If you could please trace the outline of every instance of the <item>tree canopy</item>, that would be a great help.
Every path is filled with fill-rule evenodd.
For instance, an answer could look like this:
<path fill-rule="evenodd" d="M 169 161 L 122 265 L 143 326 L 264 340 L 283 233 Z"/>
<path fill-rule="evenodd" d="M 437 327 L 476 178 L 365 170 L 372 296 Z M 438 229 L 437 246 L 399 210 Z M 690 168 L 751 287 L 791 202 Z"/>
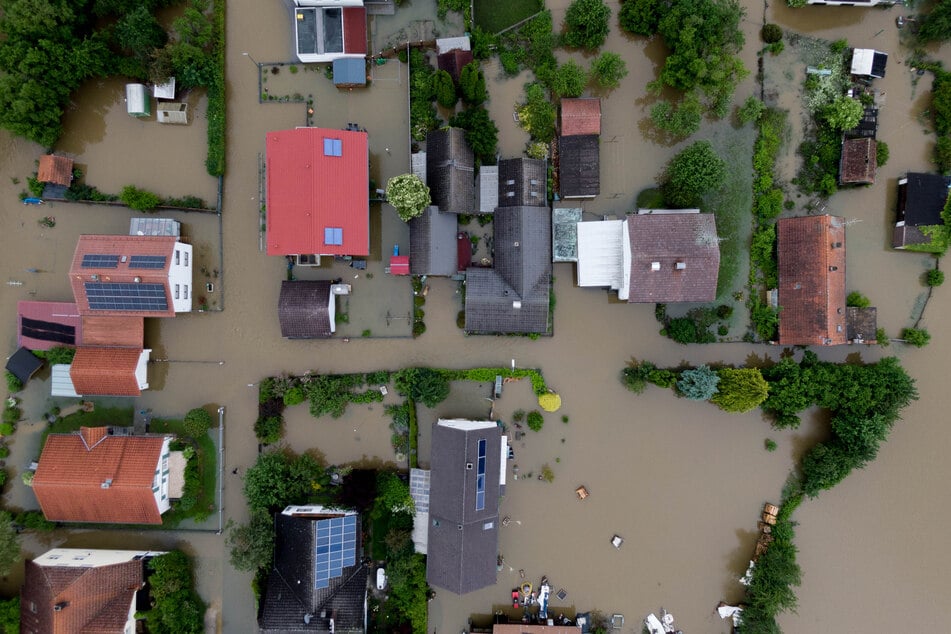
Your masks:
<path fill-rule="evenodd" d="M 461 111 L 452 117 L 449 122 L 451 126 L 459 127 L 465 129 L 465 137 L 475 156 L 478 164 L 494 164 L 496 160 L 496 153 L 498 141 L 498 129 L 485 108 L 481 106 L 473 106 Z"/>
<path fill-rule="evenodd" d="M 720 381 L 717 387 L 718 392 L 709 399 L 725 411 L 742 413 L 756 408 L 766 399 L 769 391 L 769 386 L 758 368 L 724 368 L 718 371 Z"/>
<path fill-rule="evenodd" d="M 567 10 L 565 16 L 565 32 L 563 40 L 567 46 L 576 48 L 595 49 L 604 44 L 609 31 L 609 20 L 612 10 L 601 0 L 574 0 Z"/>
<path fill-rule="evenodd" d="M 559 97 L 566 97 L 570 98 L 579 97 L 583 92 L 588 80 L 587 72 L 576 62 L 572 59 L 569 60 L 557 68 L 552 84 L 552 90 L 555 95 Z"/>
<path fill-rule="evenodd" d="M 935 41 L 943 41 L 951 39 L 951 1 L 947 0 L 940 0 L 934 4 L 930 13 L 919 16 L 918 32 L 916 36 L 919 42 L 923 43 Z"/>
<path fill-rule="evenodd" d="M 717 393 L 720 380 L 719 375 L 707 365 L 703 364 L 695 368 L 682 371 L 676 385 L 678 392 L 686 398 L 692 400 L 709 400 Z"/>
<path fill-rule="evenodd" d="M 179 551 L 172 551 L 149 560 L 148 566 L 152 571 L 149 581 L 153 607 L 145 614 L 148 630 L 151 634 L 200 634 L 204 632 L 204 615 L 206 606 L 195 590 L 191 562 L 185 554 Z"/>
<path fill-rule="evenodd" d="M 386 188 L 387 202 L 395 208 L 401 220 L 407 222 L 413 218 L 421 215 L 424 209 L 431 204 L 430 188 L 415 174 L 404 174 L 389 178 Z"/>
<path fill-rule="evenodd" d="M 395 473 L 391 471 L 381 471 L 377 473 L 376 488 L 376 496 L 371 516 L 377 518 L 381 517 L 385 514 L 407 514 L 412 515 L 415 511 L 415 505 L 407 484 Z"/>
<path fill-rule="evenodd" d="M 279 510 L 289 504 L 304 503 L 312 499 L 327 480 L 323 465 L 308 454 L 296 456 L 284 451 L 269 451 L 259 455 L 255 464 L 246 471 L 244 478 L 244 493 L 252 513 L 256 511 L 266 512 Z"/>
<path fill-rule="evenodd" d="M 0 575 L 6 575 L 20 558 L 21 554 L 19 537 L 13 523 L 13 517 L 8 511 L 0 511 Z"/>
<path fill-rule="evenodd" d="M 205 436 L 210 428 L 213 422 L 211 415 L 203 408 L 194 408 L 185 415 L 183 423 L 186 434 L 196 439 Z"/>
<path fill-rule="evenodd" d="M 459 89 L 463 100 L 466 104 L 477 106 L 485 102 L 488 98 L 488 94 L 484 75 L 479 62 L 474 60 L 463 67 L 460 73 Z"/>
<path fill-rule="evenodd" d="M 822 117 L 829 126 L 837 130 L 848 130 L 857 126 L 864 112 L 864 108 L 861 102 L 850 97 L 845 96 L 841 96 L 825 108 L 822 113 Z"/>
<path fill-rule="evenodd" d="M 265 512 L 253 512 L 248 523 L 232 526 L 227 536 L 226 543 L 230 551 L 230 560 L 233 567 L 238 570 L 251 571 L 269 568 L 272 562 L 275 536 L 272 516 Z"/>
<path fill-rule="evenodd" d="M 622 79 L 628 75 L 626 64 L 620 55 L 616 53 L 607 52 L 603 52 L 592 62 L 591 71 L 591 79 L 600 87 L 606 89 L 613 89 L 618 87 Z"/>
<path fill-rule="evenodd" d="M 676 155 L 667 166 L 663 187 L 666 203 L 674 207 L 689 208 L 699 206 L 705 195 L 717 191 L 722 187 L 726 174 L 726 164 L 716 153 L 709 141 L 704 140 L 695 142 Z"/>

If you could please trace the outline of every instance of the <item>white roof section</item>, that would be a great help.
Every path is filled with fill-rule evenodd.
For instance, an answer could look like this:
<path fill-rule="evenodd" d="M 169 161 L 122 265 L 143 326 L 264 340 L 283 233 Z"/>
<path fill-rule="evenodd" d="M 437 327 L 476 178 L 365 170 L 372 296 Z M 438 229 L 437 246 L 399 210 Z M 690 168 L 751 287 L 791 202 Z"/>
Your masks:
<path fill-rule="evenodd" d="M 500 474 L 499 485 L 504 487 L 506 483 L 507 464 L 509 445 L 507 436 L 502 435 L 500 448 L 501 448 Z"/>
<path fill-rule="evenodd" d="M 58 396 L 74 398 L 81 397 L 76 391 L 70 376 L 70 370 L 71 366 L 67 364 L 57 364 L 52 366 L 51 375 L 51 396 Z"/>
<path fill-rule="evenodd" d="M 75 568 L 87 568 L 118 564 L 128 562 L 138 558 L 159 556 L 165 554 L 165 551 L 149 551 L 127 550 L 64 548 L 54 548 L 33 559 L 34 564 L 42 566 L 68 567 Z"/>
<path fill-rule="evenodd" d="M 637 215 L 661 215 L 684 214 L 700 214 L 700 209 L 637 209 Z"/>
<path fill-rule="evenodd" d="M 153 96 L 157 99 L 166 99 L 173 100 L 175 97 L 175 93 L 176 81 L 175 77 L 171 77 L 165 83 L 153 85 Z"/>
<path fill-rule="evenodd" d="M 580 287 L 609 287 L 614 290 L 619 290 L 623 280 L 622 256 L 625 240 L 624 221 L 618 220 L 583 222 L 577 224 L 578 241 L 577 282 Z"/>
<path fill-rule="evenodd" d="M 461 36 L 457 37 L 445 38 L 436 39 L 437 54 L 441 54 L 456 50 L 460 50 L 467 51 L 471 50 L 470 43 L 470 38 L 467 36 Z"/>
<path fill-rule="evenodd" d="M 143 349 L 140 354 L 135 372 L 135 376 L 140 390 L 144 390 L 148 389 L 149 385 L 147 378 L 147 372 L 151 349 Z"/>
<path fill-rule="evenodd" d="M 419 178 L 425 183 L 427 174 L 426 159 L 426 152 L 416 152 L 411 155 L 412 173 Z"/>
<path fill-rule="evenodd" d="M 460 419 L 439 419 L 438 425 L 464 431 L 472 431 L 497 427 L 496 421 L 476 421 Z"/>
<path fill-rule="evenodd" d="M 289 505 L 282 511 L 282 515 L 295 516 L 322 515 L 342 516 L 357 515 L 356 511 L 350 510 L 338 509 L 331 507 L 327 507 L 317 504 L 315 505 Z"/>
<path fill-rule="evenodd" d="M 135 83 L 126 84 L 126 90 L 127 112 L 133 115 L 141 115 L 150 113 L 150 103 L 146 85 Z"/>
<path fill-rule="evenodd" d="M 851 66 L 851 74 L 864 76 L 881 77 L 884 75 L 884 68 L 879 69 L 875 69 L 876 56 L 887 59 L 887 55 L 873 49 L 861 49 L 857 48 L 853 50 Z M 881 66 L 884 67 L 884 61 Z"/>
<path fill-rule="evenodd" d="M 410 473 L 409 486 L 411 496 L 414 500 L 415 512 L 412 535 L 415 551 L 422 554 L 427 554 L 428 548 L 429 508 L 430 486 L 430 471 L 416 468 L 411 468 Z"/>
<path fill-rule="evenodd" d="M 170 236 L 179 237 L 181 234 L 181 223 L 173 219 L 146 217 L 142 217 L 133 217 L 130 221 L 130 228 L 129 235 L 138 236 Z"/>
<path fill-rule="evenodd" d="M 498 166 L 482 166 L 479 170 L 479 188 L 478 192 L 479 196 L 478 209 L 479 213 L 493 213 L 498 204 L 499 199 L 498 192 Z"/>

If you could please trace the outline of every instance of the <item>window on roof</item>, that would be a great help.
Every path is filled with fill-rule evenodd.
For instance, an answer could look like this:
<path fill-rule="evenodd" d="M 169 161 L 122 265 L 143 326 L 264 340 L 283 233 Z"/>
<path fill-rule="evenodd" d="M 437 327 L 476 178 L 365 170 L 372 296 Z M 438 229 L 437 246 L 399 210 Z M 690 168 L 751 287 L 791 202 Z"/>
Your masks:
<path fill-rule="evenodd" d="M 342 233 L 342 228 L 336 227 L 325 227 L 324 245 L 335 245 L 339 246 L 343 244 Z"/>
<path fill-rule="evenodd" d="M 342 143 L 341 139 L 325 138 L 323 139 L 324 145 L 324 156 L 342 157 Z"/>

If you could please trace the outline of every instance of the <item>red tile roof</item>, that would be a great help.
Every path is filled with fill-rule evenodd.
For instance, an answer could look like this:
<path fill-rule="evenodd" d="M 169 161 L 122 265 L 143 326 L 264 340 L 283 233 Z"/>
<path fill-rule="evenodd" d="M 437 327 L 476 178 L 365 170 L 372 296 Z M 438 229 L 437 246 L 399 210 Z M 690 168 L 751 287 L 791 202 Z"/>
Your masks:
<path fill-rule="evenodd" d="M 874 184 L 877 165 L 877 143 L 875 139 L 866 138 L 845 139 L 842 149 L 839 180 L 841 184 Z"/>
<path fill-rule="evenodd" d="M 48 182 L 69 187 L 72 181 L 73 159 L 62 156 L 54 155 L 43 155 L 39 161 L 37 179 L 41 182 Z"/>
<path fill-rule="evenodd" d="M 21 301 L 17 302 L 17 319 L 18 345 L 33 350 L 47 350 L 55 346 L 68 345 L 80 345 L 82 341 L 82 323 L 76 303 L 66 302 Z M 73 344 L 68 343 L 71 333 Z"/>
<path fill-rule="evenodd" d="M 86 396 L 96 395 L 113 396 L 139 396 L 141 392 L 135 374 L 142 348 L 121 348 L 79 347 L 70 368 L 70 377 L 77 393 Z"/>
<path fill-rule="evenodd" d="M 393 275 L 410 275 L 410 256 L 391 256 L 390 263 L 390 273 Z"/>
<path fill-rule="evenodd" d="M 146 317 L 166 317 L 175 315 L 169 282 L 169 270 L 172 264 L 177 238 L 170 236 L 80 235 L 69 272 L 70 282 L 81 315 L 120 315 Z M 139 283 L 164 284 L 168 309 L 163 311 L 91 310 L 86 294 L 85 282 L 95 281 L 94 276 L 101 282 L 114 283 Z M 130 257 L 135 256 L 166 256 L 165 268 L 160 269 L 129 268 Z M 116 267 L 82 267 L 83 257 L 90 254 L 119 256 L 120 260 Z"/>
<path fill-rule="evenodd" d="M 570 98 L 561 100 L 561 136 L 588 135 L 601 135 L 601 111 L 600 100 L 596 98 Z"/>
<path fill-rule="evenodd" d="M 81 345 L 90 346 L 118 347 L 142 349 L 144 341 L 144 318 L 140 316 L 96 316 L 88 315 L 82 317 L 82 329 L 83 337 Z"/>
<path fill-rule="evenodd" d="M 157 436 L 110 436 L 91 428 L 83 434 L 49 434 L 42 452 L 33 482 L 33 489 L 45 516 L 52 521 L 75 522 L 161 524 L 161 516 L 152 491 L 153 480 L 159 464 L 164 438 Z M 110 486 L 102 487 L 108 481 Z"/>
<path fill-rule="evenodd" d="M 20 631 L 25 634 L 123 634 L 136 591 L 144 585 L 143 563 L 140 559 L 121 563 L 91 568 L 39 565 L 32 561 L 26 561 L 24 583 L 21 593 Z"/>
<path fill-rule="evenodd" d="M 369 255 L 369 199 L 368 138 L 365 132 L 315 128 L 299 128 L 268 133 L 266 142 L 267 162 L 267 254 L 273 255 L 310 254 L 335 255 Z M 325 156 L 325 141 L 340 141 L 340 156 Z M 325 229 L 340 228 L 340 244 L 328 244 Z"/>
<path fill-rule="evenodd" d="M 779 311 L 779 344 L 784 345 L 834 345 L 847 343 L 845 267 L 846 263 L 845 228 L 842 218 L 824 215 L 782 219 L 778 221 Z"/>
<path fill-rule="evenodd" d="M 344 52 L 347 54 L 367 54 L 367 20 L 365 7 L 344 7 L 343 12 L 344 44 Z"/>

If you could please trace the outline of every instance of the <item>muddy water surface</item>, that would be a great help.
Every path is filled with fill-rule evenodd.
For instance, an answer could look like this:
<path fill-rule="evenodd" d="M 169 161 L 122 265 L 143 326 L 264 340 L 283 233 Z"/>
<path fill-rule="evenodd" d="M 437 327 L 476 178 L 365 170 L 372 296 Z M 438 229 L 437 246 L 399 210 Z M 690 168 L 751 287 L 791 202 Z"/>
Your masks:
<path fill-rule="evenodd" d="M 454 324 L 459 301 L 453 284 L 434 282 L 427 303 L 427 333 L 418 340 L 291 342 L 280 339 L 274 311 L 284 263 L 258 252 L 258 160 L 266 131 L 300 124 L 300 106 L 258 104 L 256 66 L 242 51 L 261 61 L 290 60 L 290 18 L 283 6 L 239 0 L 228 4 L 229 167 L 224 205 L 224 311 L 168 319 L 149 333 L 171 361 L 162 371 L 163 390 L 148 392 L 137 402 L 162 416 L 204 404 L 226 406 L 224 514 L 240 522 L 248 517 L 233 468 L 244 469 L 255 461 L 256 384 L 262 376 L 285 371 L 348 371 L 416 364 L 457 367 L 496 363 L 543 368 L 549 383 L 562 394 L 569 423 L 548 415 L 544 429 L 514 444 L 520 473 L 537 473 L 546 462 L 556 474 L 551 485 L 530 477 L 511 482 L 500 512 L 513 520 L 501 532 L 500 548 L 508 563 L 496 586 L 461 598 L 442 591 L 431 604 L 431 630 L 460 631 L 470 614 L 485 614 L 504 604 L 521 568 L 534 581 L 544 573 L 568 593 L 566 605 L 625 614 L 629 633 L 646 613 L 667 606 L 687 633 L 726 631 L 711 613 L 718 600 L 742 598 L 739 576 L 755 543 L 755 521 L 762 502 L 777 499 L 783 479 L 797 458 L 822 432 L 818 421 L 807 421 L 799 431 L 775 433 L 755 414 L 735 417 L 654 389 L 637 398 L 623 391 L 616 374 L 632 355 L 666 364 L 707 361 L 744 362 L 751 355 L 778 354 L 778 350 L 740 345 L 681 347 L 659 338 L 652 307 L 609 304 L 600 290 L 573 288 L 574 268 L 556 264 L 556 336 L 550 339 L 464 337 Z M 951 517 L 943 498 L 951 431 L 941 422 L 948 403 L 940 362 L 951 350 L 951 335 L 937 318 L 951 308 L 949 295 L 939 288 L 924 320 L 935 341 L 922 351 L 892 346 L 918 381 L 923 398 L 910 409 L 875 463 L 796 512 L 804 578 L 798 614 L 782 617 L 784 632 L 889 632 L 898 619 L 904 631 L 942 629 L 951 619 L 945 598 L 951 559 L 940 529 Z M 835 195 L 829 210 L 862 220 L 849 228 L 849 282 L 878 304 L 881 323 L 892 333 L 909 323 L 919 292 L 924 257 L 886 250 L 895 179 L 905 170 L 927 170 L 927 141 L 916 119 L 923 87 L 914 88 L 894 53 L 885 82 L 888 98 L 880 136 L 891 145 L 891 159 L 874 187 Z M 62 205 L 40 209 L 19 205 L 11 177 L 28 175 L 41 148 L 0 134 L 1 280 L 27 278 L 23 270 L 43 256 L 51 273 L 20 287 L 1 286 L 8 350 L 16 344 L 12 318 L 17 299 L 68 299 L 65 272 L 77 233 L 120 228 L 109 212 Z M 649 111 L 642 86 L 655 76 L 654 46 L 613 33 L 606 48 L 623 53 L 631 73 L 605 104 L 603 137 L 603 193 L 589 208 L 599 214 L 624 210 L 676 149 L 640 139 L 637 124 Z M 89 156 L 95 184 L 143 183 L 166 195 L 180 194 L 168 184 L 181 182 L 188 193 L 214 191 L 214 181 L 202 175 L 204 126 L 187 127 L 197 140 L 187 152 L 139 148 L 133 160 L 109 161 L 109 153 L 131 143 L 112 116 L 123 104 L 88 91 L 75 103 L 105 112 L 105 124 L 73 125 L 63 143 Z M 52 544 L 159 547 L 184 542 L 199 555 L 200 591 L 215 605 L 220 632 L 254 632 L 249 575 L 230 570 L 222 538 L 213 534 L 76 533 L 25 546 L 34 555 Z M 330 461 L 393 457 L 377 405 L 372 411 L 352 409 L 344 419 L 313 421 L 302 410 L 289 417 L 289 440 L 296 449 L 319 447 Z M 770 17 L 785 26 L 897 52 L 892 11 L 813 7 L 792 12 L 777 2 Z M 507 385 L 498 413 L 534 406 L 527 384 Z M 763 5 L 750 4 L 744 60 L 752 68 Z M 407 155 L 392 158 L 376 149 L 382 178 L 405 170 Z M 492 114 L 503 120 L 512 107 L 495 101 L 518 99 L 517 87 L 493 96 Z M 41 387 L 29 387 L 27 409 L 34 418 L 46 408 Z M 850 352 L 877 359 L 879 348 L 822 351 L 825 358 L 844 359 Z M 479 414 L 468 400 L 444 405 L 438 414 Z M 68 219 L 51 231 L 39 228 L 35 220 L 51 212 Z M 517 153 L 525 140 L 503 137 L 503 151 Z M 330 98 L 322 105 L 330 118 L 346 113 Z M 572 492 L 583 483 L 592 495 L 581 503 Z M 197 167 L 162 178 L 183 160 Z M 767 435 L 780 444 L 777 453 L 762 450 Z M 615 532 L 626 539 L 620 551 L 609 544 Z M 755 89 L 750 79 L 737 94 L 740 100 Z M 16 499 L 26 505 L 30 497 L 17 490 Z M 556 24 L 567 3 L 558 0 Z"/>

